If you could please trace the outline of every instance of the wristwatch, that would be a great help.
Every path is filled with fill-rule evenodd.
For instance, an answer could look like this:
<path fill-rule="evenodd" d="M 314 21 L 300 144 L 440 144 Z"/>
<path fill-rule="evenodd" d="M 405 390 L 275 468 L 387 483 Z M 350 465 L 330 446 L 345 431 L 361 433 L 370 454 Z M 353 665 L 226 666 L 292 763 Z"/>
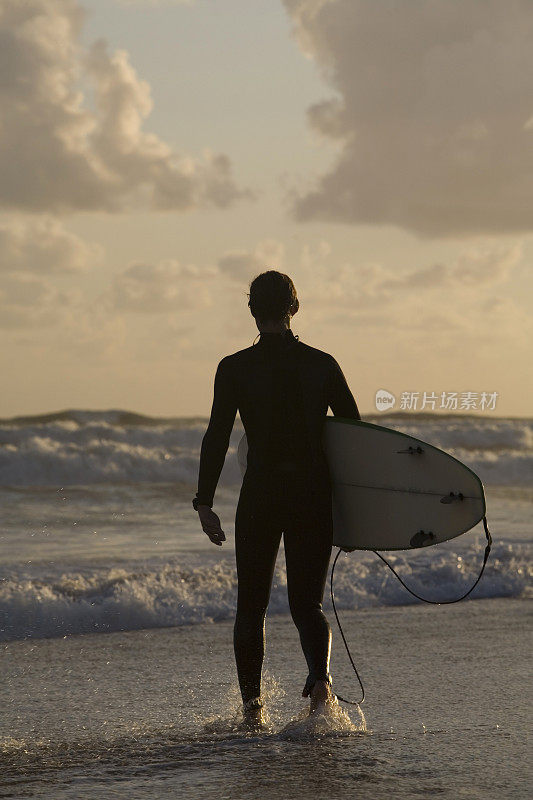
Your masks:
<path fill-rule="evenodd" d="M 203 504 L 201 503 L 199 502 L 199 498 L 196 496 L 195 496 L 192 501 L 192 504 L 195 511 L 198 511 L 198 505 L 202 504 L 202 505 L 206 505 L 204 502 Z"/>

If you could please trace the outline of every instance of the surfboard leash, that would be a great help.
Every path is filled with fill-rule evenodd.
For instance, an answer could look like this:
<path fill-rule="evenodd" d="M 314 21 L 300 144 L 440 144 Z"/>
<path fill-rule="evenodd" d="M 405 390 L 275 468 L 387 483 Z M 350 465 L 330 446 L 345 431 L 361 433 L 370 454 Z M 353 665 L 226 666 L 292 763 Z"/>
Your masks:
<path fill-rule="evenodd" d="M 478 584 L 484 571 L 492 545 L 492 538 L 488 526 L 486 516 L 483 516 L 483 520 L 484 529 L 487 540 L 487 544 L 485 548 L 483 563 L 479 575 L 471 587 L 460 597 L 455 599 L 438 601 L 430 600 L 419 595 L 408 587 L 403 580 L 383 556 L 377 551 L 372 551 L 385 563 L 408 592 L 421 601 L 431 604 L 439 605 L 456 603 L 466 598 Z M 353 705 L 360 705 L 364 700 L 365 694 L 364 687 L 352 657 L 340 622 L 335 603 L 333 585 L 333 577 L 336 564 L 341 552 L 346 552 L 339 548 L 332 567 L 330 579 L 330 593 L 334 612 L 341 636 L 350 661 L 357 677 L 362 690 L 362 697 L 359 702 L 349 701 L 339 695 L 336 695 L 338 699 L 345 703 Z"/>
<path fill-rule="evenodd" d="M 478 584 L 482 576 L 490 551 L 492 543 L 492 538 L 487 523 L 486 516 L 483 516 L 483 523 L 487 540 L 487 544 L 485 548 L 484 559 L 480 572 L 475 582 L 465 594 L 458 598 L 450 600 L 435 601 L 422 597 L 408 587 L 394 569 L 378 551 L 373 551 L 389 568 L 407 590 L 410 594 L 426 603 L 439 605 L 456 603 L 466 598 Z"/>
<path fill-rule="evenodd" d="M 334 597 L 333 580 L 334 572 L 337 561 L 343 549 L 339 548 L 333 563 L 330 578 L 330 593 L 332 605 L 341 636 L 347 653 L 353 669 L 356 675 L 362 690 L 362 699 L 358 702 L 348 700 L 337 694 L 336 695 L 337 699 L 347 704 L 354 705 L 359 705 L 364 702 L 365 694 L 364 687 L 353 659 L 343 631 L 337 611 Z"/>

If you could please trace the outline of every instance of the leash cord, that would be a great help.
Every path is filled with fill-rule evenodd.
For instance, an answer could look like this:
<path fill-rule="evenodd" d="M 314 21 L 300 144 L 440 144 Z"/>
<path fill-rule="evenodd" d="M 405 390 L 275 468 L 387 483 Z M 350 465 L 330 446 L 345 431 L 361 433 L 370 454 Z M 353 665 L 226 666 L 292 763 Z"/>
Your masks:
<path fill-rule="evenodd" d="M 343 549 L 339 548 L 332 567 L 330 578 L 330 593 L 332 604 L 338 627 L 351 664 L 360 684 L 362 692 L 362 697 L 359 702 L 351 701 L 344 698 L 337 694 L 338 699 L 347 704 L 354 705 L 358 705 L 364 701 L 365 694 L 364 687 L 354 662 L 341 625 L 337 611 L 334 597 L 333 580 L 334 572 L 337 561 Z"/>
<path fill-rule="evenodd" d="M 394 569 L 378 551 L 372 551 L 385 563 L 408 592 L 418 599 L 429 604 L 441 605 L 455 603 L 464 599 L 470 594 L 480 581 L 486 565 L 492 544 L 492 539 L 485 515 L 483 521 L 484 529 L 487 540 L 482 567 L 476 580 L 467 592 L 460 597 L 452 600 L 436 601 L 425 598 L 419 595 L 410 589 Z M 339 548 L 332 567 L 330 579 L 330 595 L 335 616 L 343 642 L 351 664 L 360 684 L 362 692 L 362 697 L 359 702 L 351 701 L 344 698 L 337 694 L 338 700 L 351 705 L 359 705 L 364 702 L 365 694 L 364 687 L 349 649 L 340 621 L 335 603 L 334 594 L 333 582 L 335 566 L 340 555 L 343 550 Z"/>

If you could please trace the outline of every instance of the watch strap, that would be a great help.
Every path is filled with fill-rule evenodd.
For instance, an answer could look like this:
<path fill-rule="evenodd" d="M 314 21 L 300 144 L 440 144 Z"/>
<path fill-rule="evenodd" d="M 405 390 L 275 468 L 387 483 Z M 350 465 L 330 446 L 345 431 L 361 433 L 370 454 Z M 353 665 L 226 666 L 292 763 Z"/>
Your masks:
<path fill-rule="evenodd" d="M 192 503 L 193 507 L 197 512 L 199 504 L 200 505 L 208 505 L 211 509 L 213 504 L 201 503 L 197 495 L 193 498 Z"/>

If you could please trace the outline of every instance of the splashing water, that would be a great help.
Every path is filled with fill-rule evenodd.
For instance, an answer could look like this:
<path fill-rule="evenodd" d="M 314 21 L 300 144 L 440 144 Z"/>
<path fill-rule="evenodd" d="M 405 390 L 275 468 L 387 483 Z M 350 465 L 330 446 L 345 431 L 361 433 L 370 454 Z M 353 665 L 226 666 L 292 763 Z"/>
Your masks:
<path fill-rule="evenodd" d="M 327 707 L 327 713 L 321 713 L 320 709 L 310 715 L 308 702 L 286 723 L 287 713 L 282 702 L 286 694 L 279 682 L 272 676 L 268 675 L 264 677 L 262 697 L 265 703 L 265 724 L 260 731 L 253 731 L 252 735 L 275 735 L 285 740 L 312 738 L 319 735 L 336 734 L 350 734 L 368 732 L 365 718 L 360 706 L 353 707 L 358 719 L 354 722 L 346 711 L 336 701 Z M 196 722 L 203 733 L 212 736 L 226 737 L 230 735 L 251 735 L 242 729 L 242 705 L 238 688 L 234 685 L 228 691 L 224 699 L 224 707 L 228 709 L 228 714 L 196 717 Z"/>
<path fill-rule="evenodd" d="M 358 717 L 357 722 L 352 721 L 349 715 L 339 704 L 336 699 L 335 702 L 327 706 L 327 713 L 322 713 L 319 709 L 310 715 L 308 706 L 302 709 L 279 733 L 280 738 L 287 739 L 307 739 L 318 735 L 363 733 L 368 732 L 365 718 L 360 706 L 356 706 Z"/>
<path fill-rule="evenodd" d="M 230 716 L 215 715 L 206 717 L 196 717 L 196 721 L 201 727 L 204 733 L 218 735 L 224 735 L 237 733 L 246 734 L 242 727 L 243 718 L 241 697 L 238 689 L 235 684 L 228 691 L 225 698 L 224 706 L 230 710 Z M 262 698 L 265 703 L 264 717 L 265 723 L 262 733 L 272 733 L 281 720 L 280 704 L 286 692 L 272 675 L 266 675 L 263 680 Z"/>

